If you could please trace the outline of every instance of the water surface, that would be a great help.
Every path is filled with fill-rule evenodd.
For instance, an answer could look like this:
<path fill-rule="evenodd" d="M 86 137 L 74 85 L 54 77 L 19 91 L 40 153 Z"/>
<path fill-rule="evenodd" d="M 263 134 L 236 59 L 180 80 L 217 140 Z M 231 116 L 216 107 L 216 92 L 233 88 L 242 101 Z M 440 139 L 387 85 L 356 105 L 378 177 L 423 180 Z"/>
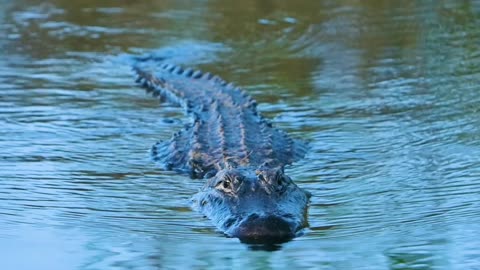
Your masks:
<path fill-rule="evenodd" d="M 480 70 L 480 4 L 476 1 L 253 1 L 101 1 L 20 1 L 0 1 L 0 49 L 0 255 L 2 269 L 275 269 L 303 267 L 317 269 L 480 269 Z M 131 57 L 148 54 L 165 56 L 177 63 L 213 72 L 241 86 L 259 101 L 259 110 L 277 126 L 310 143 L 310 151 L 305 159 L 288 168 L 289 175 L 302 187 L 313 193 L 309 213 L 310 227 L 303 236 L 267 251 L 225 237 L 207 220 L 189 208 L 189 199 L 202 185 L 202 181 L 160 170 L 149 160 L 148 149 L 158 140 L 168 139 L 185 121 L 180 110 L 168 104 L 161 104 L 136 87 L 130 67 Z"/>

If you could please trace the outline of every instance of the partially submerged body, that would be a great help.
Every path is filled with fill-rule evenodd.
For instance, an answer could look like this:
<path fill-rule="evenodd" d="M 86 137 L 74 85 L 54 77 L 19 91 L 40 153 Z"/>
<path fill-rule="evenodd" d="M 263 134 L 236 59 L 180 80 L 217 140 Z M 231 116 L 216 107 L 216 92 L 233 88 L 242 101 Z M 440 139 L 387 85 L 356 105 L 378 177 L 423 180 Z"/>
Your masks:
<path fill-rule="evenodd" d="M 152 157 L 166 169 L 187 173 L 193 178 L 206 178 L 207 182 L 202 190 L 194 196 L 194 208 L 212 220 L 219 229 L 229 236 L 237 237 L 246 242 L 281 242 L 293 238 L 299 230 L 307 226 L 306 215 L 309 194 L 297 186 L 284 172 L 284 167 L 305 155 L 305 148 L 303 144 L 290 138 L 286 133 L 275 128 L 257 112 L 255 101 L 243 91 L 215 76 L 190 69 L 184 69 L 174 65 L 164 64 L 152 72 L 138 66 L 134 68 L 138 76 L 137 81 L 153 95 L 182 106 L 192 119 L 191 123 L 177 133 L 168 141 L 160 142 L 152 147 Z"/>

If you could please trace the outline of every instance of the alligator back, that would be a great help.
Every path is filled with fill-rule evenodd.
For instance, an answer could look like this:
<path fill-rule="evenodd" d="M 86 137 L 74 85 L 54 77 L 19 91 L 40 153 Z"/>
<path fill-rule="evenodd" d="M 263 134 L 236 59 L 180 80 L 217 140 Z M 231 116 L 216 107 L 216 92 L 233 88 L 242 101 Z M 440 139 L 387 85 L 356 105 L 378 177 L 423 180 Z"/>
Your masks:
<path fill-rule="evenodd" d="M 216 76 L 196 70 L 182 68 L 178 66 L 169 64 L 164 64 L 152 71 L 139 67 L 133 67 L 138 76 L 137 81 L 149 92 L 163 100 L 168 101 L 183 107 L 192 120 L 184 129 L 176 133 L 170 140 L 158 143 L 153 146 L 151 151 L 153 159 L 161 164 L 165 169 L 181 171 L 189 173 L 192 178 L 200 178 L 212 176 L 219 170 L 232 167 L 258 167 L 264 164 L 273 167 L 282 167 L 304 156 L 306 147 L 300 142 L 292 139 L 284 132 L 275 128 L 257 112 L 256 103 L 251 97 L 242 90 Z"/>

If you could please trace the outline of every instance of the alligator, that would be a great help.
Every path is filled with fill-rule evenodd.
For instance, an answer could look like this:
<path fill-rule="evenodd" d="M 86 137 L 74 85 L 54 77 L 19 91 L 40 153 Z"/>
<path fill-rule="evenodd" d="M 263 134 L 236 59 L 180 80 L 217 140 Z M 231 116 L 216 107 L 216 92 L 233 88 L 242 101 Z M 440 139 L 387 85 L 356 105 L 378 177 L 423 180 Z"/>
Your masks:
<path fill-rule="evenodd" d="M 176 171 L 188 175 L 192 178 L 207 179 L 204 187 L 192 197 L 193 208 L 211 220 L 219 230 L 229 237 L 235 237 L 246 243 L 280 243 L 294 239 L 307 225 L 307 206 L 309 202 L 310 193 L 298 187 L 284 171 L 285 166 L 304 157 L 306 150 L 305 142 L 290 138 L 287 133 L 276 128 L 257 111 L 257 102 L 243 90 L 231 83 L 211 74 L 189 68 L 185 69 L 176 64 L 162 63 L 153 68 L 149 68 L 139 65 L 133 67 L 137 77 L 136 82 L 156 97 L 182 107 L 192 121 L 169 140 L 157 142 L 151 149 L 151 156 L 163 169 Z"/>

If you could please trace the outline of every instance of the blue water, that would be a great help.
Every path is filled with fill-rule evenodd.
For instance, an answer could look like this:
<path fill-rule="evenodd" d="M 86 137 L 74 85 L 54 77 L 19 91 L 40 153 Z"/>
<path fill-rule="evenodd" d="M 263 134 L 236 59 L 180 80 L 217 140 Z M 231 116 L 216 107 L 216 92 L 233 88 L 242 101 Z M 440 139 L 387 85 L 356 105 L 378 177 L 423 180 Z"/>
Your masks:
<path fill-rule="evenodd" d="M 476 1 L 401 2 L 387 1 L 194 1 L 155 1 L 148 3 L 125 1 L 72 1 L 58 0 L 45 2 L 21 0 L 0 2 L 0 92 L 0 269 L 7 269 L 342 269 L 480 269 L 480 49 L 480 4 Z M 132 57 L 147 54 L 165 56 L 180 64 L 212 72 L 241 86 L 259 101 L 259 110 L 278 127 L 309 142 L 310 150 L 305 159 L 288 168 L 288 173 L 296 183 L 313 194 L 309 210 L 309 227 L 302 236 L 268 251 L 222 236 L 209 221 L 189 208 L 189 199 L 204 182 L 161 170 L 149 159 L 148 150 L 157 140 L 168 139 L 185 121 L 181 110 L 152 98 L 136 87 L 130 66 Z"/>

